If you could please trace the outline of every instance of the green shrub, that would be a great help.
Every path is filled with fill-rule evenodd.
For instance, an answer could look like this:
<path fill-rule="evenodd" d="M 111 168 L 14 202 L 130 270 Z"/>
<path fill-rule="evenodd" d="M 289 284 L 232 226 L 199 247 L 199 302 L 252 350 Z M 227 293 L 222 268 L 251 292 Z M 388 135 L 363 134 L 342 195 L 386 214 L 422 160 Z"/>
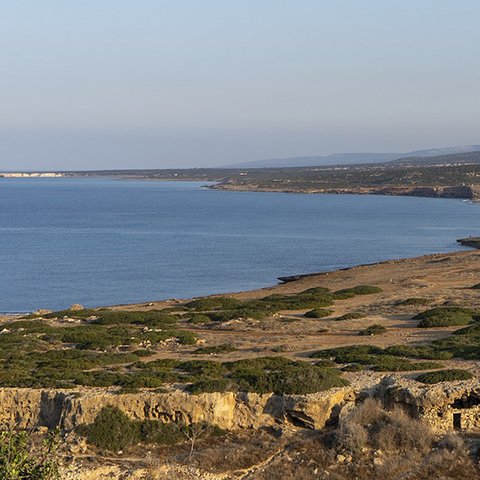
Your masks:
<path fill-rule="evenodd" d="M 361 319 L 366 317 L 367 316 L 366 314 L 361 312 L 356 311 L 354 312 L 350 312 L 343 315 L 337 318 L 336 319 L 336 320 L 341 321 L 346 320 Z"/>
<path fill-rule="evenodd" d="M 180 331 L 176 333 L 176 335 L 177 339 L 180 344 L 185 345 L 194 345 L 198 342 L 198 338 L 193 332 L 185 331 Z"/>
<path fill-rule="evenodd" d="M 340 377 L 341 372 L 335 369 L 318 367 L 304 362 L 297 362 L 281 357 L 266 357 L 249 360 L 243 360 L 230 364 L 231 377 L 239 386 L 240 391 L 263 393 L 290 394 L 306 394 L 346 385 L 346 381 Z"/>
<path fill-rule="evenodd" d="M 330 289 L 326 287 L 312 287 L 314 288 L 310 288 L 301 292 L 302 295 L 308 294 L 313 295 L 319 295 L 321 296 L 326 295 L 330 293 Z"/>
<path fill-rule="evenodd" d="M 57 432 L 49 432 L 43 441 L 40 447 L 35 444 L 28 432 L 24 431 L 5 430 L 0 432 L 0 478 L 7 480 L 60 480 L 59 465 L 59 461 L 57 453 L 58 443 L 58 436 Z"/>
<path fill-rule="evenodd" d="M 383 292 L 381 288 L 374 286 L 364 285 L 360 285 L 354 287 L 340 290 L 335 292 L 335 295 L 341 296 L 344 295 L 354 295 L 352 296 L 361 295 L 366 295 L 375 294 Z"/>
<path fill-rule="evenodd" d="M 204 314 L 193 314 L 188 320 L 189 323 L 196 324 L 203 324 L 211 322 L 211 318 L 208 316 Z"/>
<path fill-rule="evenodd" d="M 387 328 L 382 325 L 376 324 L 374 324 L 361 331 L 357 335 L 364 336 L 370 336 L 382 334 L 387 332 Z"/>
<path fill-rule="evenodd" d="M 232 352 L 238 350 L 230 344 L 223 344 L 221 345 L 211 346 L 201 347 L 197 349 L 193 352 L 191 353 L 203 355 L 216 354 L 227 353 Z"/>
<path fill-rule="evenodd" d="M 376 355 L 380 355 L 384 352 L 381 348 L 373 345 L 350 345 L 352 346 L 341 347 L 329 349 L 320 350 L 311 354 L 311 358 L 334 358 L 337 363 L 350 363 L 356 360 L 351 360 L 352 357 L 355 357 L 367 355 L 371 356 Z"/>
<path fill-rule="evenodd" d="M 480 283 L 478 283 L 470 287 L 470 289 L 480 289 Z"/>
<path fill-rule="evenodd" d="M 420 375 L 416 377 L 416 380 L 422 383 L 429 384 L 434 384 L 442 382 L 446 382 L 468 380 L 474 377 L 473 376 L 472 373 L 466 370 L 458 369 L 446 369 L 432 372 L 428 372 Z"/>
<path fill-rule="evenodd" d="M 474 311 L 459 307 L 437 307 L 416 315 L 412 318 L 415 320 L 420 320 L 418 327 L 421 328 L 443 327 L 450 326 L 460 326 L 469 324 L 473 319 Z"/>
<path fill-rule="evenodd" d="M 193 394 L 208 393 L 223 392 L 230 391 L 236 391 L 238 387 L 233 381 L 227 378 L 208 378 L 199 380 L 187 387 L 188 391 Z"/>
<path fill-rule="evenodd" d="M 109 406 L 102 408 L 92 424 L 77 426 L 77 433 L 86 437 L 88 442 L 103 450 L 116 452 L 138 443 L 171 445 L 186 441 L 191 436 L 190 432 L 195 431 L 200 432 L 204 431 L 207 436 L 218 435 L 223 433 L 220 429 L 206 425 L 192 425 L 188 426 L 181 423 L 165 423 L 155 420 L 136 421 L 131 419 L 124 413 L 116 407 Z"/>
<path fill-rule="evenodd" d="M 336 363 L 341 364 L 359 364 L 369 366 L 376 371 L 411 371 L 441 368 L 442 365 L 432 362 L 414 362 L 388 354 L 386 350 L 381 349 L 380 347 L 369 345 L 355 345 L 351 346 L 317 351 L 310 356 L 313 358 L 333 358 Z"/>
<path fill-rule="evenodd" d="M 451 359 L 454 355 L 450 352 L 437 350 L 432 346 L 427 345 L 423 346 L 397 345 L 395 346 L 388 347 L 382 352 L 385 354 L 400 357 L 434 360 L 444 360 Z"/>
<path fill-rule="evenodd" d="M 149 311 L 110 311 L 102 312 L 97 320 L 92 323 L 103 325 L 139 324 L 151 327 L 157 327 L 177 324 L 178 318 L 158 310 L 151 310 Z"/>
<path fill-rule="evenodd" d="M 397 302 L 396 305 L 401 306 L 421 306 L 430 304 L 432 301 L 431 299 L 419 297 L 411 297 L 413 298 L 409 298 Z"/>
<path fill-rule="evenodd" d="M 180 362 L 177 367 L 179 370 L 189 374 L 193 379 L 206 378 L 219 378 L 224 376 L 228 371 L 227 367 L 223 364 L 219 362 L 207 360 L 200 360 L 198 361 L 190 361 Z"/>
<path fill-rule="evenodd" d="M 119 380 L 114 383 L 117 385 L 128 389 L 151 388 L 157 388 L 162 387 L 164 383 L 169 381 L 173 381 L 177 378 L 171 372 L 167 372 L 163 375 L 159 375 L 159 372 L 155 372 L 154 374 L 150 374 L 141 372 L 141 373 L 122 376 Z"/>
<path fill-rule="evenodd" d="M 274 294 L 263 298 L 255 303 L 261 308 L 262 303 L 267 308 L 269 312 L 273 312 L 283 310 L 300 310 L 308 308 L 322 307 L 326 307 L 333 304 L 333 297 L 328 291 L 328 290 L 321 287 L 318 287 L 301 292 L 297 294 L 283 295 L 285 294 Z"/>
<path fill-rule="evenodd" d="M 322 309 L 317 308 L 309 311 L 304 314 L 304 317 L 308 318 L 317 319 L 318 319 L 330 316 L 333 312 L 332 310 Z"/>
<path fill-rule="evenodd" d="M 348 364 L 342 368 L 342 371 L 347 372 L 356 372 L 363 371 L 365 368 L 365 366 L 357 363 L 350 363 L 352 364 Z"/>
<path fill-rule="evenodd" d="M 43 315 L 44 318 L 51 319 L 55 319 L 67 317 L 72 318 L 80 318 L 82 319 L 94 316 L 98 316 L 100 312 L 104 312 L 101 310 L 86 309 L 80 310 L 73 310 L 67 309 L 65 310 L 57 311 L 47 314 Z"/>
<path fill-rule="evenodd" d="M 116 407 L 108 406 L 102 408 L 92 424 L 79 426 L 76 431 L 81 435 L 85 436 L 90 444 L 94 445 L 103 450 L 116 451 L 122 450 L 128 446 L 138 442 L 140 435 L 140 423 L 132 421 L 127 415 Z"/>
<path fill-rule="evenodd" d="M 451 354 L 456 358 L 462 358 L 468 360 L 480 360 L 480 335 L 474 333 L 472 334 L 465 332 L 460 335 L 454 335 L 441 339 L 433 341 L 432 346 L 436 351 L 447 352 Z"/>
<path fill-rule="evenodd" d="M 209 313 L 207 314 L 211 321 L 219 322 L 223 322 L 232 320 L 243 319 L 250 319 L 261 320 L 265 318 L 268 314 L 266 311 L 258 309 L 248 308 L 241 308 L 243 309 L 230 310 L 226 311 Z"/>
<path fill-rule="evenodd" d="M 353 298 L 356 296 L 352 291 L 348 290 L 341 290 L 343 291 L 338 291 L 333 293 L 333 296 L 334 300 L 344 300 Z"/>
<path fill-rule="evenodd" d="M 374 371 L 389 372 L 414 371 L 433 369 L 438 368 L 442 368 L 442 365 L 434 362 L 414 362 L 396 357 L 391 356 L 387 355 L 383 355 L 374 359 L 371 363 L 372 368 Z"/>
<path fill-rule="evenodd" d="M 228 310 L 239 306 L 242 303 L 238 300 L 233 298 L 227 297 L 217 296 L 219 297 L 207 297 L 198 299 L 188 302 L 185 306 L 186 308 L 198 311 L 224 310 Z"/>

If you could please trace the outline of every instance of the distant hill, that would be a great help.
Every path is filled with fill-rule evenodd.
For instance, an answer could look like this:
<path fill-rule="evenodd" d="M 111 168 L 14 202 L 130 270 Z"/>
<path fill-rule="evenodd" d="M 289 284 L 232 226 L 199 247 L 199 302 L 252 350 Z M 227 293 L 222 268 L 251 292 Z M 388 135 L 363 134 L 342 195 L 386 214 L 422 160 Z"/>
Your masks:
<path fill-rule="evenodd" d="M 287 167 L 300 167 L 355 164 L 378 163 L 389 162 L 406 158 L 410 159 L 415 158 L 417 162 L 422 158 L 435 157 L 456 154 L 462 154 L 480 151 L 480 145 L 468 145 L 464 146 L 450 147 L 415 151 L 403 153 L 337 153 L 324 156 L 309 156 L 271 159 L 231 164 L 220 168 L 264 168 Z"/>
<path fill-rule="evenodd" d="M 440 155 L 429 157 L 411 156 L 413 157 L 402 158 L 388 163 L 394 165 L 396 164 L 401 165 L 443 165 L 480 163 L 480 151 L 473 151 L 471 152 L 466 152 Z"/>

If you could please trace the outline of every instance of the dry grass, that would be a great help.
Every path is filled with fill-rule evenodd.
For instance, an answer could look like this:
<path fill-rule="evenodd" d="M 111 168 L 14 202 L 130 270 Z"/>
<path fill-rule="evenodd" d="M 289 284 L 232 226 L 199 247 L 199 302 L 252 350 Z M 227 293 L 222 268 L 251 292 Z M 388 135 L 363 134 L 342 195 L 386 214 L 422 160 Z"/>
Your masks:
<path fill-rule="evenodd" d="M 263 469 L 248 478 L 259 480 L 308 480 L 312 479 L 357 480 L 479 480 L 480 472 L 475 465 L 470 453 L 461 436 L 450 434 L 437 441 L 429 429 L 400 410 L 385 411 L 377 401 L 370 399 L 352 411 L 336 431 L 322 437 L 313 437 L 293 440 L 288 446 L 287 453 Z"/>

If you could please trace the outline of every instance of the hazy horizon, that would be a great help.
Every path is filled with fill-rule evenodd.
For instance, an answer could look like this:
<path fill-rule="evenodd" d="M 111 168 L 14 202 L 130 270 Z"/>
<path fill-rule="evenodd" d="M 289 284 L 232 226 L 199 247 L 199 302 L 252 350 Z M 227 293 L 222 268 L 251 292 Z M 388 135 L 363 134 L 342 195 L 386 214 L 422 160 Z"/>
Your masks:
<path fill-rule="evenodd" d="M 480 65 L 475 61 L 480 35 L 477 27 L 480 16 L 480 4 L 471 0 L 382 1 L 378 0 L 297 1 L 223 2 L 219 0 L 166 2 L 149 0 L 68 3 L 58 0 L 28 1 L 3 3 L 0 22 L 4 51 L 1 82 L 0 145 L 0 170 L 63 170 L 129 168 L 208 167 L 273 158 L 324 155 L 347 152 L 396 152 L 479 143 L 478 125 Z"/>

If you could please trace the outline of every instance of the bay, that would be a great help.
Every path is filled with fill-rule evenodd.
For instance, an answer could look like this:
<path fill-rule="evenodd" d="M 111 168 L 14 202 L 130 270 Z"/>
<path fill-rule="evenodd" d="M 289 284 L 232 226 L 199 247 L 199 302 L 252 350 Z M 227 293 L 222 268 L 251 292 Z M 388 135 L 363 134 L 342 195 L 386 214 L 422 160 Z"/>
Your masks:
<path fill-rule="evenodd" d="M 0 179 L 0 312 L 24 312 L 41 308 L 60 309 L 74 303 L 95 306 L 197 296 L 215 293 L 253 289 L 272 285 L 282 276 L 329 270 L 389 259 L 460 250 L 456 238 L 478 234 L 480 206 L 459 200 L 400 197 L 343 195 L 316 195 L 219 191 L 203 188 L 204 183 L 121 180 L 92 178 L 63 178 L 59 179 Z"/>

